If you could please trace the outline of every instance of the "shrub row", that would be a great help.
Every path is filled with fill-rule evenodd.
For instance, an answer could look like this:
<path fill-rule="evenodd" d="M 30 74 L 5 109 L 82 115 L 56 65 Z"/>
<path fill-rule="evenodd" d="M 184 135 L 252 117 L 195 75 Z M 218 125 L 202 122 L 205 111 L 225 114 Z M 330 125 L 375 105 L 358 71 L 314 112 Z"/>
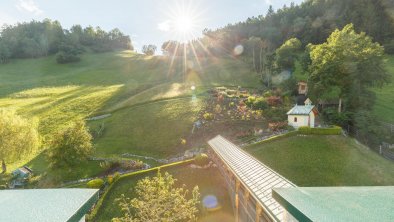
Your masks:
<path fill-rule="evenodd" d="M 332 126 L 334 127 L 326 128 L 316 128 L 304 127 L 300 127 L 298 128 L 298 132 L 299 134 L 308 135 L 340 135 L 342 131 L 342 128 L 338 126 Z"/>

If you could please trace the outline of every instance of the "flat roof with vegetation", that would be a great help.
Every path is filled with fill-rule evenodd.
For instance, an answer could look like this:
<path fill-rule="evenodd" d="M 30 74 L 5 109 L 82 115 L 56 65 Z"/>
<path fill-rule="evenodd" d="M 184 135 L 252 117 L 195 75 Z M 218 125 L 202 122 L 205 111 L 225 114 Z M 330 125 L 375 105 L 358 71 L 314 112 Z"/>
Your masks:
<path fill-rule="evenodd" d="M 285 188 L 294 187 L 295 185 L 279 174 L 259 161 L 249 154 L 219 135 L 208 142 L 214 151 L 235 175 L 256 200 L 275 220 L 282 220 L 284 209 L 276 200 L 272 198 L 272 188 Z"/>
<path fill-rule="evenodd" d="M 371 186 L 369 187 L 302 187 L 284 188 L 275 188 L 273 191 L 273 197 L 291 214 L 299 221 L 344 221 L 348 222 L 353 221 L 377 221 L 381 222 L 394 220 L 394 186 Z"/>
<path fill-rule="evenodd" d="M 98 189 L 22 189 L 20 190 L 4 190 L 0 191 L 0 221 L 8 221 L 29 222 L 33 221 L 38 222 L 50 222 L 59 221 L 79 222 L 90 209 L 98 199 Z"/>

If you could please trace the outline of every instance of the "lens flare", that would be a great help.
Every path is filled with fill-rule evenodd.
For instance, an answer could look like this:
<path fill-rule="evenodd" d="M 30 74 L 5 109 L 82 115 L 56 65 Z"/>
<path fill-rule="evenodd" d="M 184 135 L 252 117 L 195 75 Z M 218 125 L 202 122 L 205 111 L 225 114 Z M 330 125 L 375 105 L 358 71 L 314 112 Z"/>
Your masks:
<path fill-rule="evenodd" d="M 202 201 L 204 207 L 208 209 L 212 209 L 211 210 L 215 209 L 219 207 L 218 201 L 216 197 L 217 196 L 212 195 L 208 195 L 204 197 Z"/>
<path fill-rule="evenodd" d="M 242 45 L 239 45 L 235 46 L 235 47 L 233 51 L 234 55 L 236 55 L 237 56 L 242 54 L 244 50 L 244 47 Z"/>

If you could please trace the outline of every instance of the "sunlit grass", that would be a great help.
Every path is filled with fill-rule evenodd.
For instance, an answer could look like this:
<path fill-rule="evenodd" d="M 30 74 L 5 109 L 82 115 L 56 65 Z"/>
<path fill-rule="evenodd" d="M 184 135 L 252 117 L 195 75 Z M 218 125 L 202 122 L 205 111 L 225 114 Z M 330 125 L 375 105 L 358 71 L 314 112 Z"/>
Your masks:
<path fill-rule="evenodd" d="M 92 130 L 96 130 L 102 123 L 105 126 L 103 135 L 96 142 L 97 155 L 104 156 L 119 155 L 125 153 L 130 153 L 164 158 L 178 153 L 183 151 L 185 147 L 181 146 L 180 142 L 182 138 L 190 135 L 193 124 L 201 107 L 200 101 L 192 102 L 190 97 L 184 99 L 177 99 L 165 101 L 161 101 L 123 109 L 116 112 L 110 117 L 102 120 L 92 121 L 88 123 Z"/>
<path fill-rule="evenodd" d="M 299 186 L 351 186 L 384 185 L 394 185 L 394 166 L 390 161 L 385 159 L 369 149 L 355 142 L 352 138 L 341 136 L 295 136 L 270 142 L 253 145 L 245 149 L 258 159 Z"/>
<path fill-rule="evenodd" d="M 78 119 L 84 119 L 96 111 L 110 98 L 119 90 L 120 85 L 104 87 L 102 86 L 70 86 L 60 87 L 38 88 L 15 93 L 7 98 L 0 99 L 0 107 L 9 109 L 16 110 L 18 114 L 32 118 L 35 117 L 39 119 L 39 131 L 44 138 L 52 135 L 52 134 L 66 125 Z"/>
<path fill-rule="evenodd" d="M 201 59 L 199 65 L 193 60 L 185 76 L 182 58 L 175 58 L 170 70 L 170 58 L 160 56 L 148 57 L 128 51 L 95 54 L 84 53 L 81 62 L 70 64 L 57 64 L 54 56 L 35 59 L 23 59 L 13 60 L 9 63 L 0 65 L 0 108 L 14 109 L 19 114 L 28 118 L 38 118 L 40 122 L 39 131 L 46 142 L 53 133 L 75 120 L 102 114 L 111 113 L 112 117 L 105 121 L 105 133 L 96 142 L 97 155 L 118 155 L 124 152 L 164 157 L 183 151 L 179 144 L 180 138 L 186 136 L 190 133 L 195 116 L 199 109 L 199 102 L 190 103 L 192 92 L 190 88 L 192 84 L 196 86 L 195 94 L 200 94 L 210 87 L 225 85 L 253 87 L 259 86 L 258 76 L 252 73 L 246 64 L 232 58 L 219 59 L 215 58 Z M 10 164 L 9 170 L 33 160 L 37 153 L 22 157 L 17 163 Z M 89 126 L 95 127 L 101 122 L 90 122 Z M 182 100 L 171 100 L 175 98 L 185 98 Z M 49 148 L 46 144 L 42 149 Z M 42 156 L 37 159 L 42 161 Z"/>

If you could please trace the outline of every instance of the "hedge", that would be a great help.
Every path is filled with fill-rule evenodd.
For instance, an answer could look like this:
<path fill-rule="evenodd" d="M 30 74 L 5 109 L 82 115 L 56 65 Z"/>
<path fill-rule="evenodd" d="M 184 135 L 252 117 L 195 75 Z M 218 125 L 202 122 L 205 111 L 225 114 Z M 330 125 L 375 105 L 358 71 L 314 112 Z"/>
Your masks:
<path fill-rule="evenodd" d="M 285 138 L 297 135 L 299 133 L 296 131 L 290 131 L 290 132 L 283 134 L 282 134 L 268 138 L 269 139 L 265 139 L 256 143 L 248 145 L 248 146 L 252 146 L 258 144 L 270 142 Z"/>
<path fill-rule="evenodd" d="M 304 127 L 300 127 L 295 131 L 291 131 L 287 133 L 271 137 L 267 139 L 258 142 L 254 144 L 249 145 L 247 146 L 252 146 L 256 144 L 258 144 L 270 142 L 289 137 L 301 134 L 302 135 L 340 135 L 342 132 L 342 128 L 338 126 L 332 126 L 334 127 L 326 128 L 316 128 Z"/>
<path fill-rule="evenodd" d="M 338 126 L 332 126 L 334 127 L 326 128 L 316 128 L 304 127 L 300 127 L 298 128 L 298 132 L 299 134 L 308 135 L 340 135 L 342 132 L 342 128 Z"/>
<path fill-rule="evenodd" d="M 132 177 L 136 175 L 148 173 L 154 171 L 160 170 L 161 169 L 168 168 L 185 164 L 188 164 L 194 161 L 194 159 L 189 159 L 187 160 L 181 161 L 168 164 L 148 169 L 124 174 L 122 175 L 105 189 L 104 193 L 101 196 L 91 213 L 86 216 L 87 221 L 94 221 L 95 218 L 103 203 L 106 198 L 107 194 L 112 190 L 114 186 L 118 181 L 123 180 L 127 178 Z"/>

